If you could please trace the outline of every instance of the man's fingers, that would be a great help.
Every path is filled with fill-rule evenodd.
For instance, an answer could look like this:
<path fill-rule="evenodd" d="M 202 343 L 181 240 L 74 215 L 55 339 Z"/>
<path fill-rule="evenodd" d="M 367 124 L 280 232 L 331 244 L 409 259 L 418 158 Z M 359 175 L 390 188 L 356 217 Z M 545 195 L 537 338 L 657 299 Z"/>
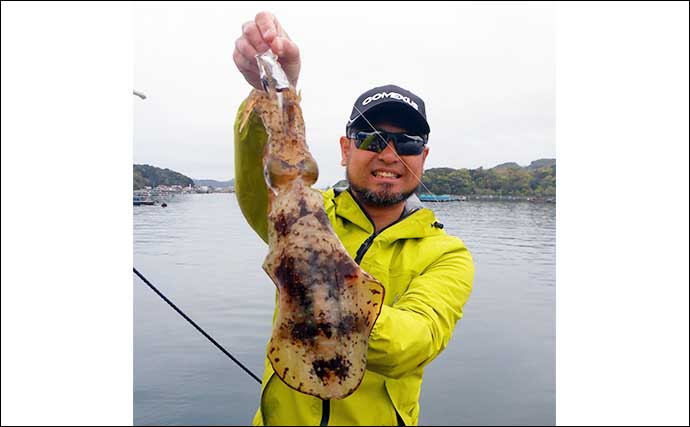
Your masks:
<path fill-rule="evenodd" d="M 296 44 L 289 39 L 280 37 L 279 39 L 281 47 L 280 60 L 281 63 L 285 64 L 300 63 L 300 53 L 298 48 Z"/>
<path fill-rule="evenodd" d="M 255 60 L 253 61 L 247 58 L 240 52 L 236 49 L 233 54 L 233 59 L 235 63 L 238 68 L 243 74 L 247 73 L 258 74 L 258 68 Z"/>
<path fill-rule="evenodd" d="M 235 45 L 236 51 L 238 51 L 242 56 L 248 60 L 255 60 L 255 56 L 257 55 L 257 51 L 254 48 L 244 37 L 241 37 L 236 40 Z M 258 68 L 255 61 L 254 65 Z"/>
<path fill-rule="evenodd" d="M 270 13 L 265 11 L 257 14 L 255 18 L 255 22 L 260 32 L 263 39 L 266 43 L 271 44 L 275 38 L 278 34 L 277 26 L 276 25 L 277 21 L 275 17 Z"/>
<path fill-rule="evenodd" d="M 274 18 L 275 20 L 274 22 L 276 26 L 277 32 L 277 36 L 278 36 L 290 39 L 289 35 L 287 33 L 282 26 L 278 20 Z"/>
<path fill-rule="evenodd" d="M 282 53 L 283 47 L 283 42 L 281 38 L 280 37 L 276 37 L 271 44 L 271 49 L 279 58 L 282 57 L 283 51 Z"/>
<path fill-rule="evenodd" d="M 242 28 L 244 38 L 248 39 L 247 40 L 257 52 L 264 52 L 269 49 L 269 45 L 264 41 L 258 28 L 256 23 L 250 21 L 244 24 Z"/>
<path fill-rule="evenodd" d="M 259 76 L 255 61 L 252 60 L 253 64 L 249 61 L 236 49 L 233 54 L 233 59 L 236 65 L 241 73 L 249 84 L 258 89 L 262 88 L 261 87 L 260 76 Z"/>
<path fill-rule="evenodd" d="M 281 37 L 276 37 L 276 38 L 271 45 L 271 49 L 278 55 L 280 63 L 284 65 L 289 64 L 300 63 L 300 57 L 299 50 L 296 44 L 289 39 Z"/>

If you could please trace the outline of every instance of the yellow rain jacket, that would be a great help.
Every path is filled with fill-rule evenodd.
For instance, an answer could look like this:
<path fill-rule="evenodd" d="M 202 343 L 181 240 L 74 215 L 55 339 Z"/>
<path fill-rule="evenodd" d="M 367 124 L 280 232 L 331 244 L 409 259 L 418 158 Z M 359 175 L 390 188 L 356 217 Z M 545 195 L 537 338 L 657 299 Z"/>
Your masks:
<path fill-rule="evenodd" d="M 470 253 L 461 240 L 445 233 L 431 210 L 423 208 L 416 195 L 408 199 L 402 218 L 375 234 L 373 224 L 348 190 L 338 193 L 331 189 L 323 193 L 325 210 L 334 230 L 353 259 L 386 287 L 384 305 L 370 335 L 365 376 L 359 388 L 345 399 L 326 401 L 292 390 L 276 376 L 266 357 L 260 404 L 253 425 L 404 425 L 418 425 L 419 399 L 424 368 L 446 347 L 472 289 L 474 267 Z M 259 117 L 253 113 L 247 125 L 240 133 L 238 116 L 235 125 L 235 191 L 241 209 L 249 224 L 263 240 L 267 240 L 267 188 L 263 176 L 262 155 L 267 136 Z"/>

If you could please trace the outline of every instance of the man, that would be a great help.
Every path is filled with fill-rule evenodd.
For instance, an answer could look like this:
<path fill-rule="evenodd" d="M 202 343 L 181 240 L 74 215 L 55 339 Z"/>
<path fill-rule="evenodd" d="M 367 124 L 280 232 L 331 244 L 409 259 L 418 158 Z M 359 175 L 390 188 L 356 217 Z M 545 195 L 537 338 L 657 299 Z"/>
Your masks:
<path fill-rule="evenodd" d="M 422 206 L 415 194 L 429 149 L 426 145 L 430 128 L 426 118 L 424 102 L 414 94 L 396 86 L 390 85 L 369 90 L 358 98 L 346 127 L 346 135 L 340 138 L 340 147 L 349 187 L 340 193 L 333 189 L 323 192 L 325 210 L 334 230 L 354 260 L 386 286 L 384 305 L 369 338 L 366 373 L 360 387 L 346 399 L 326 401 L 292 390 L 275 375 L 269 361 L 265 363 L 260 404 L 254 420 L 254 425 L 417 425 L 419 412 L 419 398 L 424 367 L 446 347 L 471 291 L 474 271 L 471 255 L 461 240 L 446 234 L 432 212 Z M 265 241 L 267 237 L 267 190 L 262 172 L 261 157 L 267 137 L 259 118 L 253 115 L 241 132 L 235 124 L 235 188 L 240 207 L 250 225 Z M 292 42 L 273 15 L 262 11 L 254 20 L 243 25 L 243 35 L 237 40 L 234 55 L 236 65 L 247 81 L 256 88 L 261 88 L 255 55 L 270 48 L 276 53 L 291 83 L 296 84 L 301 64 L 298 47 Z"/>

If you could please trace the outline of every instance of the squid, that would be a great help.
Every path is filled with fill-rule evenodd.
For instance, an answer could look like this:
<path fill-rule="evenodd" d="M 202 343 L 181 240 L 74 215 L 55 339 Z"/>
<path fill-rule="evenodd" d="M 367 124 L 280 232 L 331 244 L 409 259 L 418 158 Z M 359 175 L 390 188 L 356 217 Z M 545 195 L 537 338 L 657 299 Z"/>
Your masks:
<path fill-rule="evenodd" d="M 362 382 L 366 368 L 366 358 L 369 336 L 382 308 L 385 291 L 381 283 L 362 269 L 350 256 L 334 231 L 326 214 L 321 193 L 312 187 L 318 179 L 318 165 L 307 147 L 304 121 L 300 104 L 301 98 L 287 78 L 275 55 L 270 50 L 257 56 L 263 90 L 253 89 L 240 116 L 240 128 L 245 127 L 251 114 L 259 115 L 268 136 L 262 159 L 265 180 L 268 187 L 268 252 L 262 267 L 278 289 L 278 308 L 267 352 L 267 356 L 277 376 L 292 389 L 324 400 L 345 398 L 353 393 Z"/>

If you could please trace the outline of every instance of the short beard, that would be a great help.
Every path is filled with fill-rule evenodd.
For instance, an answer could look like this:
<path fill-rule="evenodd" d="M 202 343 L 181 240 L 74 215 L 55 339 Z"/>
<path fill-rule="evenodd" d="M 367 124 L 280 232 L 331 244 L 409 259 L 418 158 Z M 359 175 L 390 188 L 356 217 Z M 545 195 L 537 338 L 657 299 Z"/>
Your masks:
<path fill-rule="evenodd" d="M 347 180 L 350 188 L 355 194 L 358 200 L 365 204 L 378 207 L 387 207 L 395 205 L 408 199 L 411 195 L 417 191 L 418 187 L 408 192 L 398 192 L 396 193 L 388 191 L 389 184 L 384 186 L 384 190 L 377 192 L 362 188 L 359 187 L 353 184 L 347 176 Z"/>

